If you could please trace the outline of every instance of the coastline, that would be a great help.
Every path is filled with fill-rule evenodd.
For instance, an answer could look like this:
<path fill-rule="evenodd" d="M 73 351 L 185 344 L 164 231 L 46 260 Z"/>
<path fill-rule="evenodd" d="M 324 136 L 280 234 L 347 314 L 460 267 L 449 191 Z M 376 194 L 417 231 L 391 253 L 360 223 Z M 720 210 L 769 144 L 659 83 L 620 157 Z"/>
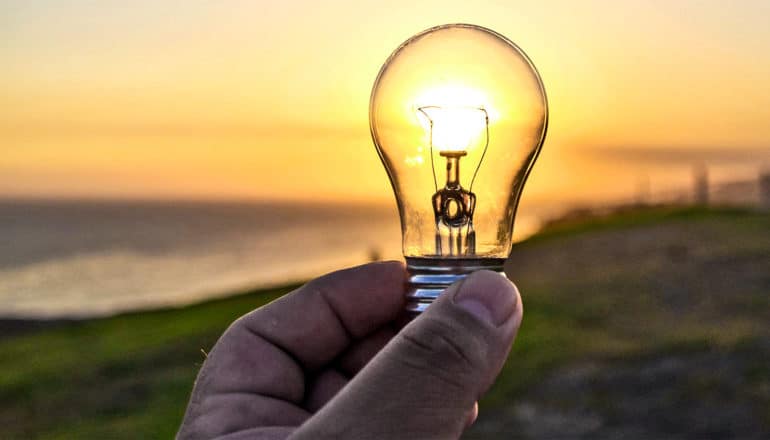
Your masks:
<path fill-rule="evenodd" d="M 205 299 L 185 304 L 124 311 L 106 315 L 75 317 L 54 317 L 48 318 L 4 316 L 0 316 L 0 342 L 17 337 L 28 335 L 43 331 L 54 330 L 91 323 L 147 315 L 159 315 L 180 312 L 190 309 L 203 308 L 220 303 L 225 303 L 244 299 L 268 297 L 274 296 L 277 292 L 284 293 L 289 292 L 304 284 L 306 281 L 296 281 L 292 282 L 280 283 L 244 289 L 240 289 L 227 292 L 222 292 Z"/>
<path fill-rule="evenodd" d="M 54 329 L 62 326 L 79 322 L 82 319 L 63 318 L 45 319 L 23 318 L 0 318 L 0 341 L 11 338 L 31 333 L 42 330 Z"/>

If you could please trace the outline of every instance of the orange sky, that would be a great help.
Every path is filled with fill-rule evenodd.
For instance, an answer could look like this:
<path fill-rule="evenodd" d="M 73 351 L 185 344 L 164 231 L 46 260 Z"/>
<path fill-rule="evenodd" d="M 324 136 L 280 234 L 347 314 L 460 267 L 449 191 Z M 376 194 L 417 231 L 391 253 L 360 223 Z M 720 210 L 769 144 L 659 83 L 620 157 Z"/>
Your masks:
<path fill-rule="evenodd" d="M 742 1 L 728 7 L 723 2 L 667 1 L 506 2 L 502 1 L 282 2 L 18 1 L 0 4 L 0 176 L 0 196 L 256 198 L 392 199 L 387 181 L 368 134 L 368 98 L 375 75 L 390 52 L 412 34 L 433 25 L 450 22 L 468 22 L 492 28 L 518 43 L 531 57 L 543 77 L 551 108 L 549 135 L 524 196 L 547 198 L 559 193 L 606 192 L 610 181 L 624 177 L 622 191 L 632 188 L 636 177 L 603 162 L 595 151 L 610 148 L 690 149 L 701 148 L 770 149 L 770 5 L 764 1 Z"/>

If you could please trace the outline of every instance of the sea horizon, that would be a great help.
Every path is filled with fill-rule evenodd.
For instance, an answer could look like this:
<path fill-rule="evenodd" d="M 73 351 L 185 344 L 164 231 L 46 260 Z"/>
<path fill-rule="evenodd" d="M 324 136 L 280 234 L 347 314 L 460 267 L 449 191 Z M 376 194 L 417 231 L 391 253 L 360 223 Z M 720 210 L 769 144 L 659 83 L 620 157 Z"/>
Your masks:
<path fill-rule="evenodd" d="M 395 201 L 250 199 L 245 198 L 27 197 L 0 195 L 0 318 L 82 318 L 189 304 L 248 290 L 304 281 L 331 271 L 377 259 L 402 260 L 400 226 Z M 525 195 L 518 209 L 514 230 L 514 243 L 536 233 L 545 223 L 575 208 L 597 208 L 633 203 L 693 203 L 692 188 L 674 186 L 656 194 L 644 189 L 621 199 L 576 200 L 554 195 L 537 199 Z M 711 184 L 710 196 L 713 203 L 753 205 L 760 196 L 754 180 L 720 178 Z"/>
<path fill-rule="evenodd" d="M 337 205 L 272 201 L 268 202 L 163 200 L 57 200 L 4 198 L 0 202 L 0 316 L 41 318 L 103 316 L 125 311 L 187 304 L 246 289 L 299 281 L 337 268 L 364 262 L 374 253 L 385 257 L 398 254 L 389 243 L 400 244 L 398 222 L 394 210 L 358 204 Z"/>

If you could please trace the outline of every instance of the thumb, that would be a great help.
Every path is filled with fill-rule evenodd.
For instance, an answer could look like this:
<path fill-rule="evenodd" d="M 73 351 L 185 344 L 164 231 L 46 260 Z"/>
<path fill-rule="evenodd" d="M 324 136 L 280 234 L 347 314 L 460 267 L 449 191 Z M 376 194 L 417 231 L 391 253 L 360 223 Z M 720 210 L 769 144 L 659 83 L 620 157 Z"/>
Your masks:
<path fill-rule="evenodd" d="M 451 286 L 420 316 L 403 328 L 341 392 L 297 430 L 291 438 L 344 438 L 348 439 L 433 438 L 460 438 L 475 403 L 494 381 L 507 356 L 521 321 L 523 310 L 518 292 L 513 284 L 499 274 L 488 271 L 478 271 Z"/>

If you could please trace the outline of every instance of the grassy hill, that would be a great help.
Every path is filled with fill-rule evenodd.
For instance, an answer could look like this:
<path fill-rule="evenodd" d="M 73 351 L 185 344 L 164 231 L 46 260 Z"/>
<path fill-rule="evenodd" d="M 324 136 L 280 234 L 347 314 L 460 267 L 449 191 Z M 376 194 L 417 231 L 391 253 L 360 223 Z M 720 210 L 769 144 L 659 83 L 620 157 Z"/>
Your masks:
<path fill-rule="evenodd" d="M 521 288 L 526 315 L 511 357 L 494 388 L 481 404 L 482 414 L 467 438 L 547 437 L 624 438 L 731 436 L 766 438 L 770 435 L 770 257 L 770 216 L 749 211 L 661 208 L 563 222 L 516 246 L 506 269 Z M 191 385 L 204 354 L 230 322 L 242 314 L 294 288 L 289 287 L 250 292 L 180 309 L 132 313 L 115 317 L 41 327 L 28 323 L 4 323 L 0 346 L 0 438 L 168 438 L 174 435 L 182 416 Z"/>
<path fill-rule="evenodd" d="M 559 224 L 515 248 L 505 270 L 521 288 L 526 315 L 515 348 L 481 418 L 467 438 L 553 437 L 588 438 L 770 438 L 770 216 L 739 210 L 721 210 L 661 208 Z"/>

